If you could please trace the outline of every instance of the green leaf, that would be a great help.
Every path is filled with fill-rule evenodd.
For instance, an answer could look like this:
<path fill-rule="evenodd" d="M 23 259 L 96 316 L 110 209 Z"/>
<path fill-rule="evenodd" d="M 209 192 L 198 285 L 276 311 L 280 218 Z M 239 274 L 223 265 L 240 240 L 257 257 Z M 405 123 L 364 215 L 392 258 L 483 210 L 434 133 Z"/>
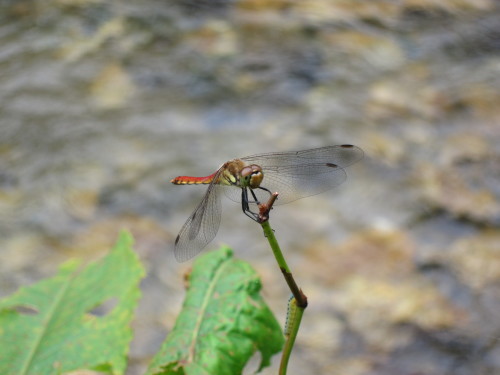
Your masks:
<path fill-rule="evenodd" d="M 129 325 L 140 293 L 138 283 L 144 273 L 143 269 L 136 255 L 131 248 L 133 240 L 130 234 L 122 232 L 113 250 L 106 257 L 77 273 L 78 262 L 72 261 L 63 265 L 56 276 L 42 281 L 34 285 L 22 288 L 16 293 L 0 302 L 0 375 L 35 375 L 58 374 L 79 369 L 92 369 L 114 374 L 122 374 L 126 366 L 126 357 L 132 333 Z M 112 302 L 116 304 L 104 316 L 95 315 L 96 308 L 103 308 Z"/>
<path fill-rule="evenodd" d="M 280 326 L 260 295 L 261 283 L 256 273 L 247 263 L 233 258 L 231 249 L 221 248 L 220 250 L 206 254 L 195 261 L 189 280 L 188 292 L 181 312 L 172 331 L 151 363 L 147 374 L 228 375 L 240 374 L 249 358 L 259 349 L 262 358 L 259 371 L 270 363 L 270 357 L 281 350 L 284 340 Z"/>

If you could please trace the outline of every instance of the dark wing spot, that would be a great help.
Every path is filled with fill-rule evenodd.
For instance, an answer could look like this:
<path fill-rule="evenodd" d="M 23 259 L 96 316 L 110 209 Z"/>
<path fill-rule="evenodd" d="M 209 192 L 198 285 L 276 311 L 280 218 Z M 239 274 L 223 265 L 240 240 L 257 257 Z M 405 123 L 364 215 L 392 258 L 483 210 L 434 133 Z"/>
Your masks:
<path fill-rule="evenodd" d="M 340 146 L 343 148 L 353 148 L 354 146 L 353 145 L 345 144 Z"/>
<path fill-rule="evenodd" d="M 326 163 L 326 166 L 334 168 L 338 168 L 338 165 L 331 163 Z"/>
<path fill-rule="evenodd" d="M 176 246 L 179 241 L 180 237 L 178 234 L 175 240 L 175 244 Z"/>
<path fill-rule="evenodd" d="M 191 218 L 192 218 L 193 222 L 195 220 L 196 216 L 196 212 L 194 212 Z"/>

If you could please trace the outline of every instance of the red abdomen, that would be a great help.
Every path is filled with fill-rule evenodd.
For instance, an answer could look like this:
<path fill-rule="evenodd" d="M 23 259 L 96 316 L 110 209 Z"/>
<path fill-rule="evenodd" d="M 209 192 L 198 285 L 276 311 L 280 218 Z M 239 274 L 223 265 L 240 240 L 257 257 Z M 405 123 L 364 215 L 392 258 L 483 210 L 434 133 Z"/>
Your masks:
<path fill-rule="evenodd" d="M 191 184 L 207 184 L 211 183 L 216 173 L 213 174 L 205 177 L 178 176 L 170 181 L 174 184 L 180 185 Z"/>

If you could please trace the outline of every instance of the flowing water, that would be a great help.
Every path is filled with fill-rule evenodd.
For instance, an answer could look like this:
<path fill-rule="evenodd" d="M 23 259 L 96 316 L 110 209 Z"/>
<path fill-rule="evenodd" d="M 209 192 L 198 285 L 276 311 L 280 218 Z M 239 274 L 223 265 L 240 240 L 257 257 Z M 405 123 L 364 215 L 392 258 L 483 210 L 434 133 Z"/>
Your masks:
<path fill-rule="evenodd" d="M 467 1 L 295 1 L 291 0 L 147 1 L 129 4 L 116 1 L 3 1 L 0 7 L 0 296 L 54 273 L 60 263 L 74 256 L 92 260 L 105 252 L 121 228 L 130 228 L 136 239 L 136 248 L 147 268 L 130 357 L 129 375 L 141 374 L 175 321 L 183 296 L 182 274 L 189 265 L 176 263 L 172 253 L 175 235 L 204 194 L 204 187 L 170 185 L 170 179 L 179 175 L 208 175 L 228 159 L 269 151 L 297 150 L 349 142 L 365 149 L 366 159 L 348 169 L 349 179 L 338 189 L 273 209 L 271 221 L 298 281 L 310 299 L 290 366 L 289 374 L 437 374 L 472 375 L 500 373 L 500 87 L 500 6 L 495 0 Z M 242 214 L 239 204 L 223 201 L 223 222 L 211 248 L 225 242 L 235 249 L 236 255 L 250 261 L 263 277 L 265 297 L 279 318 L 284 316 L 288 292 L 258 226 Z M 276 373 L 276 363 L 263 373 Z"/>

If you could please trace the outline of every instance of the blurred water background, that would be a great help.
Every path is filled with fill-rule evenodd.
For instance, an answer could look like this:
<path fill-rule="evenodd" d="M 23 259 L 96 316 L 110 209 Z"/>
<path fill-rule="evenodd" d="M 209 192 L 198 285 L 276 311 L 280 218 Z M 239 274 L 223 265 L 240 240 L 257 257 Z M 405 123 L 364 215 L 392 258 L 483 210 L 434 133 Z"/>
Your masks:
<path fill-rule="evenodd" d="M 168 180 L 179 175 L 208 175 L 226 160 L 261 152 L 295 150 L 345 143 L 357 144 L 367 152 L 364 160 L 348 169 L 349 179 L 338 189 L 273 209 L 271 222 L 297 280 L 310 299 L 288 374 L 399 375 L 500 375 L 500 2 L 493 0 L 403 0 L 399 1 L 295 0 L 147 0 L 136 2 L 90 0 L 0 1 L 0 298 L 55 272 L 60 263 L 74 256 L 91 260 L 103 255 L 122 228 L 128 228 L 136 237 L 136 248 L 147 269 L 130 355 L 129 375 L 141 374 L 176 320 L 184 294 L 182 276 L 190 264 L 178 264 L 173 257 L 173 239 L 204 193 L 205 188 L 172 186 Z M 263 277 L 263 295 L 279 319 L 283 319 L 289 293 L 258 225 L 242 214 L 239 205 L 225 199 L 221 229 L 209 249 L 224 243 L 235 249 L 236 256 L 248 260 Z M 263 374 L 275 374 L 279 357 Z"/>

